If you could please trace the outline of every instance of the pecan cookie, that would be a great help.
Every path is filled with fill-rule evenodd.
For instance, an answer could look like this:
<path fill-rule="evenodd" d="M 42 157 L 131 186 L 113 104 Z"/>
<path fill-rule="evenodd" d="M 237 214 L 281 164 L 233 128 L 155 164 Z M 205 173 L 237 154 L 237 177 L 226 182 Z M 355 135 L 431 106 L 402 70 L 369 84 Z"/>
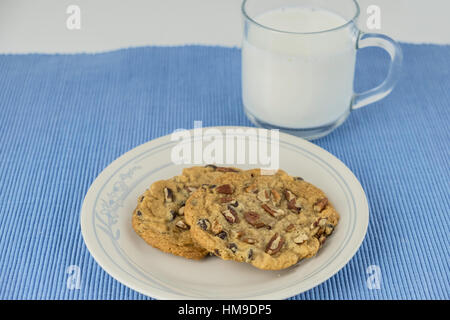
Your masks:
<path fill-rule="evenodd" d="M 188 198 L 193 192 L 202 187 L 206 187 L 215 179 L 226 172 L 233 172 L 239 170 L 232 168 L 218 167 L 211 165 L 204 167 L 194 167 L 184 169 L 181 175 L 167 180 L 163 180 L 153 183 L 147 191 L 139 197 L 137 206 L 132 216 L 132 226 L 136 233 L 150 245 L 163 251 L 167 252 L 180 256 L 193 259 L 201 259 L 209 252 L 194 242 L 190 234 L 189 227 L 184 218 L 184 209 L 185 203 Z"/>
<path fill-rule="evenodd" d="M 247 262 L 260 269 L 277 270 L 292 266 L 302 259 L 314 256 L 338 223 L 339 216 L 322 191 L 299 178 L 292 177 L 280 170 L 272 175 L 261 175 L 257 169 L 238 173 L 228 173 L 215 180 L 215 188 L 201 188 L 190 197 L 186 203 L 185 210 L 185 218 L 191 226 L 191 235 L 201 246 L 225 260 Z"/>

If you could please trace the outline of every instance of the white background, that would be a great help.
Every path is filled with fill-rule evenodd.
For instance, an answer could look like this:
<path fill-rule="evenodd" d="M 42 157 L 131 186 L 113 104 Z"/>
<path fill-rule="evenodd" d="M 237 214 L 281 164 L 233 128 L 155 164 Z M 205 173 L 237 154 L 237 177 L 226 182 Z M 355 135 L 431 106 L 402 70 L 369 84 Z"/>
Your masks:
<path fill-rule="evenodd" d="M 240 8 L 241 0 L 0 0 L 0 53 L 52 52 L 97 52 L 133 46 L 199 44 L 233 46 L 240 46 L 242 25 Z M 381 29 L 375 32 L 385 33 L 396 39 L 404 42 L 450 44 L 450 0 L 359 0 L 361 11 L 361 28 L 364 29 L 367 16 L 367 7 L 373 3 L 381 8 Z M 66 26 L 68 16 L 66 12 L 68 5 L 78 5 L 81 10 L 81 30 L 68 30 Z"/>

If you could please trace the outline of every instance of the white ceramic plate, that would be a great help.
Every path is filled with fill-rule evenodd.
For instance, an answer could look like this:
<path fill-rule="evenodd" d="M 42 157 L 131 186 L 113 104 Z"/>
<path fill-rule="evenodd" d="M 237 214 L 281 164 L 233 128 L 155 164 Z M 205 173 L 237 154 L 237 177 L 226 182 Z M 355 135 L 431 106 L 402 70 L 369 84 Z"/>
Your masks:
<path fill-rule="evenodd" d="M 126 153 L 112 163 L 99 175 L 90 188 L 83 203 L 81 214 L 81 227 L 84 240 L 90 252 L 101 267 L 113 277 L 125 285 L 143 294 L 160 299 L 281 299 L 290 297 L 314 287 L 328 279 L 340 270 L 356 253 L 365 236 L 369 217 L 368 203 L 364 191 L 355 176 L 342 162 L 326 151 L 315 145 L 302 139 L 286 134 L 280 133 L 279 145 L 280 155 L 280 167 L 291 175 L 300 176 L 322 189 L 340 214 L 341 218 L 335 231 L 315 257 L 303 261 L 293 267 L 280 271 L 263 271 L 244 263 L 225 261 L 215 257 L 209 257 L 201 261 L 193 261 L 162 252 L 149 246 L 135 234 L 131 226 L 131 215 L 136 204 L 136 199 L 154 181 L 171 177 L 180 173 L 183 166 L 174 164 L 171 160 L 171 150 L 176 143 L 169 136 L 162 137 L 144 144 Z M 236 165 L 244 169 L 254 167 L 247 165 Z M 222 131 L 232 127 L 216 127 Z"/>

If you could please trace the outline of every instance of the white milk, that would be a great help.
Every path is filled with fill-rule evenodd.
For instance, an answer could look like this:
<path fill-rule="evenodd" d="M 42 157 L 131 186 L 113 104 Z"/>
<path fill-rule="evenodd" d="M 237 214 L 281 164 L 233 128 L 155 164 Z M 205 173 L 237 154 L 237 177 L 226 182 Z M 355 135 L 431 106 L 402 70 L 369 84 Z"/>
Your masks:
<path fill-rule="evenodd" d="M 313 128 L 333 123 L 349 111 L 353 92 L 353 84 L 356 50 L 351 26 L 340 28 L 334 31 L 308 35 L 273 32 L 250 23 L 247 35 L 244 40 L 242 51 L 242 78 L 243 100 L 246 110 L 259 120 L 278 126 L 289 128 Z M 294 32 L 314 32 L 332 29 L 343 25 L 347 22 L 338 15 L 328 11 L 304 7 L 278 9 L 262 14 L 255 19 L 258 23 L 279 30 Z"/>

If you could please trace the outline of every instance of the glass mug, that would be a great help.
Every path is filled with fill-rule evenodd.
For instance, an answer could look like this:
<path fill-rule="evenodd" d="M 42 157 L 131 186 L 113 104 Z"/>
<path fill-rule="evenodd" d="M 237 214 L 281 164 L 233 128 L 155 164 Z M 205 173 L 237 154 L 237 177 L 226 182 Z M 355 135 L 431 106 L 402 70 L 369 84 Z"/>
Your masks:
<path fill-rule="evenodd" d="M 271 129 L 275 128 L 308 139 L 315 139 L 327 135 L 345 121 L 351 111 L 383 98 L 391 92 L 398 77 L 402 61 L 401 49 L 396 42 L 384 35 L 360 32 L 355 24 L 359 14 L 358 2 L 351 0 L 243 0 L 242 11 L 244 18 L 244 34 L 242 48 L 242 93 L 244 109 L 249 119 L 257 126 Z M 370 46 L 381 47 L 389 53 L 391 60 L 387 78 L 378 86 L 365 92 L 356 93 L 352 90 L 355 70 L 356 50 Z"/>

